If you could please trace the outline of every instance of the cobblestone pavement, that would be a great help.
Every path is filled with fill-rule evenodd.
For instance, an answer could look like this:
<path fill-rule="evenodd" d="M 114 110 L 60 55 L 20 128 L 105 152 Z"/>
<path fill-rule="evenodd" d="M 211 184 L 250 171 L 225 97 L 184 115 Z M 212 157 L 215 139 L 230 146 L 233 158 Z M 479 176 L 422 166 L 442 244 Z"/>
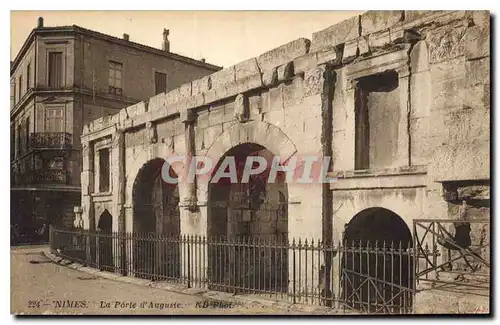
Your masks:
<path fill-rule="evenodd" d="M 175 293 L 164 290 L 134 284 L 124 283 L 96 277 L 91 274 L 75 270 L 56 264 L 46 257 L 42 252 L 45 246 L 29 247 L 15 247 L 11 249 L 11 313 L 16 314 L 34 315 L 45 314 L 180 314 L 218 314 L 222 315 L 233 314 L 268 314 L 279 315 L 300 314 L 300 312 L 280 309 L 251 303 L 240 305 L 233 303 L 209 300 L 204 297 Z M 207 308 L 202 308 L 205 301 L 209 302 Z"/>

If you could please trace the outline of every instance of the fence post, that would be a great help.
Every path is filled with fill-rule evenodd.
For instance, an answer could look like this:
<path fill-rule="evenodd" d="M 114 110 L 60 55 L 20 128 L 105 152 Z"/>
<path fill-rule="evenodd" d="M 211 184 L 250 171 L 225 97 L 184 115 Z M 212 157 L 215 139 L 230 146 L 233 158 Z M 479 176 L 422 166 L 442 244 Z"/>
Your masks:
<path fill-rule="evenodd" d="M 53 226 L 51 225 L 49 225 L 49 245 L 51 252 L 54 250 L 53 235 Z"/>
<path fill-rule="evenodd" d="M 296 304 L 296 266 L 295 247 L 295 237 L 292 241 L 292 245 L 293 263 L 293 276 L 292 274 L 293 282 L 293 303 Z"/>
<path fill-rule="evenodd" d="M 90 234 L 89 230 L 85 231 L 85 249 L 86 253 L 85 255 L 86 261 L 86 265 L 90 265 L 91 259 Z"/>
<path fill-rule="evenodd" d="M 187 285 L 188 288 L 191 288 L 191 271 L 190 254 L 191 238 L 193 237 L 189 236 L 188 235 L 187 246 L 187 276 L 188 280 Z"/>

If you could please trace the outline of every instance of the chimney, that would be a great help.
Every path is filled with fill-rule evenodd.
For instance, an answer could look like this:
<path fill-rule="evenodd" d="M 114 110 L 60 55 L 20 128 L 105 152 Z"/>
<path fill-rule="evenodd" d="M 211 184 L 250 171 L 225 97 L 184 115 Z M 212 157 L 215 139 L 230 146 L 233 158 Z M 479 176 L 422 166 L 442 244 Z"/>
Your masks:
<path fill-rule="evenodd" d="M 166 52 L 169 52 L 170 50 L 170 43 L 168 39 L 169 34 L 169 30 L 168 29 L 164 29 L 163 34 L 163 39 L 162 50 Z"/>
<path fill-rule="evenodd" d="M 127 41 L 129 41 L 129 34 L 124 33 L 123 35 L 123 39 Z"/>
<path fill-rule="evenodd" d="M 38 28 L 44 27 L 44 21 L 43 17 L 38 17 L 37 29 Z"/>

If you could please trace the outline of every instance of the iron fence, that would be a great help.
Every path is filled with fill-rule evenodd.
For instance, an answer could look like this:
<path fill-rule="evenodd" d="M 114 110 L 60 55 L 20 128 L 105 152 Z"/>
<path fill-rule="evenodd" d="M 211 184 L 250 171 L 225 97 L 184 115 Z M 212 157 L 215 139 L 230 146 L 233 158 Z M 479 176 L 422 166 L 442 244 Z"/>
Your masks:
<path fill-rule="evenodd" d="M 461 286 L 469 293 L 478 295 L 489 296 L 490 282 L 490 270 L 491 266 L 490 257 L 491 253 L 490 236 L 490 219 L 478 219 L 469 220 L 445 219 L 414 219 L 414 244 L 419 258 L 415 275 L 417 284 L 429 284 L 434 288 L 444 288 L 448 291 L 460 290 Z"/>
<path fill-rule="evenodd" d="M 339 243 L 335 245 L 325 245 L 322 241 L 306 239 L 290 239 L 286 237 L 241 237 L 167 236 L 151 233 L 104 233 L 79 230 L 59 230 L 50 228 L 50 246 L 53 253 L 79 263 L 106 271 L 157 281 L 175 282 L 186 286 L 239 294 L 256 295 L 303 304 L 320 305 L 358 312 L 379 313 L 411 313 L 415 291 L 415 255 L 411 243 L 363 242 Z"/>

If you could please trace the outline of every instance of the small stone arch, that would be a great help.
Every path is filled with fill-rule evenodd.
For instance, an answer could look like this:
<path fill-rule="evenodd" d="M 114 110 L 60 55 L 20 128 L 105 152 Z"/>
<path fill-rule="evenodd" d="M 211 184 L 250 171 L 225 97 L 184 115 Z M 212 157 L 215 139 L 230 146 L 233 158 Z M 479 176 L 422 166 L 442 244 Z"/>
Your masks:
<path fill-rule="evenodd" d="M 406 312 L 411 308 L 413 301 L 411 292 L 414 288 L 413 259 L 409 252 L 413 245 L 411 232 L 403 218 L 391 210 L 380 207 L 371 207 L 358 212 L 345 226 L 343 237 L 343 245 L 347 248 L 341 259 L 342 271 L 342 295 L 348 304 L 357 309 L 364 310 L 370 307 L 372 312 L 386 312 L 384 305 L 390 305 L 391 312 Z"/>
<path fill-rule="evenodd" d="M 381 207 L 371 207 L 362 210 L 355 214 L 345 226 L 343 239 L 346 244 L 354 241 L 364 243 L 369 242 L 374 244 L 376 240 L 381 244 L 384 240 L 387 244 L 392 242 L 397 243 L 401 243 L 406 247 L 411 246 L 412 235 L 409 227 L 404 219 L 397 213 L 389 209 Z"/>
<path fill-rule="evenodd" d="M 108 233 L 112 232 L 112 226 L 113 218 L 108 209 L 105 209 L 100 215 L 98 220 L 98 224 L 97 226 L 98 230 L 99 230 L 104 233 Z"/>
<path fill-rule="evenodd" d="M 112 228 L 113 218 L 109 211 L 106 208 L 99 217 L 97 228 L 99 234 L 98 239 L 99 247 L 98 245 L 99 257 L 99 261 L 98 265 L 101 270 L 112 271 L 114 270 L 113 259 L 113 247 Z"/>

